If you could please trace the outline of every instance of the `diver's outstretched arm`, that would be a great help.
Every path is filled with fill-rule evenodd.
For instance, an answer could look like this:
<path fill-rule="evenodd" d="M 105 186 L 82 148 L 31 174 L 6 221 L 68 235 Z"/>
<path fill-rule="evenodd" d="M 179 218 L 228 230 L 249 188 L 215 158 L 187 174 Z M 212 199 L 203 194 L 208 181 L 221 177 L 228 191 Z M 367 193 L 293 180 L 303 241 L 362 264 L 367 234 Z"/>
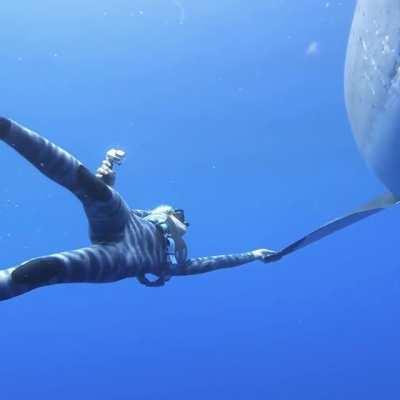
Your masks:
<path fill-rule="evenodd" d="M 243 265 L 256 260 L 267 262 L 269 256 L 276 254 L 273 251 L 265 249 L 262 249 L 244 253 L 225 255 L 196 258 L 187 260 L 185 264 L 182 267 L 178 268 L 174 275 L 191 275 L 204 273 L 213 271 L 218 269 L 235 267 Z"/>
<path fill-rule="evenodd" d="M 70 154 L 44 137 L 6 118 L 0 118 L 0 139 L 13 148 L 40 171 L 49 178 L 71 191 L 80 199 L 98 201 L 108 201 L 112 196 L 112 190 L 99 179 L 98 179 L 78 160 Z"/>
<path fill-rule="evenodd" d="M 127 266 L 127 261 L 122 252 L 118 249 L 117 245 L 95 245 L 90 247 L 72 251 L 59 253 L 44 257 L 32 259 L 16 267 L 0 270 L 0 300 L 4 300 L 15 297 L 39 287 L 63 283 L 77 283 L 81 282 L 96 283 L 110 282 L 119 280 L 135 274 L 135 271 L 131 271 Z"/>
<path fill-rule="evenodd" d="M 15 150 L 46 176 L 69 190 L 79 198 L 83 204 L 89 220 L 92 242 L 97 243 L 112 242 L 120 239 L 130 216 L 130 211 L 120 195 L 92 173 L 76 158 L 44 137 L 6 118 L 0 118 L 0 139 L 6 143 Z M 114 157 L 114 162 L 118 163 L 121 153 L 109 155 Z"/>
<path fill-rule="evenodd" d="M 5 118 L 0 118 L 0 139 L 14 149 L 41 172 L 51 179 L 72 191 L 76 190 L 77 186 L 77 177 L 79 169 L 82 164 L 70 154 L 38 134 L 12 121 Z"/>

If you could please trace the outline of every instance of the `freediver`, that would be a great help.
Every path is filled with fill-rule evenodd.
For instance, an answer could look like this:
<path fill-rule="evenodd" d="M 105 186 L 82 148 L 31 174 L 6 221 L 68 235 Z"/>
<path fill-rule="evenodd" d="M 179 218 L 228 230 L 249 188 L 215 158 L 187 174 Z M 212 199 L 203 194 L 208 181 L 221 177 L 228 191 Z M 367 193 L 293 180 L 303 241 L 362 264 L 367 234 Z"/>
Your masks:
<path fill-rule="evenodd" d="M 69 190 L 81 201 L 88 219 L 91 246 L 84 248 L 31 259 L 15 267 L 0 270 L 0 301 L 23 294 L 36 288 L 54 284 L 87 282 L 94 283 L 112 282 L 135 276 L 141 284 L 151 287 L 163 286 L 172 276 L 183 276 L 204 273 L 219 269 L 239 266 L 257 260 L 265 262 L 274 261 L 279 258 L 274 251 L 263 249 L 237 254 L 187 259 L 187 246 L 183 238 L 189 225 L 182 210 L 167 206 L 160 206 L 150 210 L 131 210 L 120 194 L 113 188 L 115 181 L 115 166 L 121 163 L 125 155 L 122 150 L 111 149 L 95 174 L 91 173 L 82 163 L 62 149 L 36 133 L 6 118 L 0 118 L 0 139 L 13 148 L 47 177 Z M 150 280 L 146 275 L 154 275 L 154 279 Z"/>

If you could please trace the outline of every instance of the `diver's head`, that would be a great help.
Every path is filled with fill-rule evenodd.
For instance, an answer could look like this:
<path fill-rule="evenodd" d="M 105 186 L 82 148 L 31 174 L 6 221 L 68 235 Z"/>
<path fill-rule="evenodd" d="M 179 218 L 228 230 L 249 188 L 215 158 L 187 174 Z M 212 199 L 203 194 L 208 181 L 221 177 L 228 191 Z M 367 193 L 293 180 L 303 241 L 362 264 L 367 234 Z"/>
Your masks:
<path fill-rule="evenodd" d="M 167 205 L 161 205 L 152 210 L 152 214 L 160 214 L 168 216 L 175 226 L 179 234 L 183 236 L 186 232 L 189 225 L 185 218 L 185 214 L 183 209 L 175 209 L 174 207 Z"/>

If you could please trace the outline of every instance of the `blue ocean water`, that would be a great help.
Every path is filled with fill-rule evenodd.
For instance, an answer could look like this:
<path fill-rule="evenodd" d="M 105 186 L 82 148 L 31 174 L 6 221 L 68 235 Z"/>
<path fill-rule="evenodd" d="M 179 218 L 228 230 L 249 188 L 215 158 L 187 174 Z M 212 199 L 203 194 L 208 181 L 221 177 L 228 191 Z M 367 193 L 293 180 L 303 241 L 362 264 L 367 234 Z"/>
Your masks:
<path fill-rule="evenodd" d="M 95 170 L 109 146 L 122 146 L 129 155 L 119 172 L 118 189 L 133 207 L 146 208 L 167 202 L 185 209 L 191 224 L 188 240 L 192 256 L 212 255 L 267 247 L 277 249 L 384 190 L 366 166 L 356 148 L 347 119 L 343 97 L 343 65 L 355 1 L 229 0 L 191 2 L 187 0 L 87 0 L 31 1 L 4 2 L 0 6 L 1 66 L 0 70 L 1 112 L 52 139 Z M 63 285 L 43 288 L 1 304 L 1 398 L 6 399 L 193 399 L 397 399 L 400 391 L 398 359 L 400 273 L 397 252 L 396 220 L 398 208 L 368 219 L 275 264 L 254 263 L 241 268 L 192 277 L 175 278 L 162 289 L 143 288 L 134 279 L 106 285 Z M 0 243 L 4 268 L 37 256 L 88 245 L 87 224 L 79 204 L 70 194 L 46 179 L 6 146 L 1 147 Z"/>

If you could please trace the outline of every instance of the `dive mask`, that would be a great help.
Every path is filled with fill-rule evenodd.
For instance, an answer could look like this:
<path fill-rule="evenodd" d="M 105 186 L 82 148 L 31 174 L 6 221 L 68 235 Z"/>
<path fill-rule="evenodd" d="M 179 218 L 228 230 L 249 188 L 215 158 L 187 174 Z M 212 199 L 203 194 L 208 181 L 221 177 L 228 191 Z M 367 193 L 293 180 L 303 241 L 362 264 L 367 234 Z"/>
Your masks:
<path fill-rule="evenodd" d="M 175 209 L 173 214 L 175 218 L 176 218 L 186 226 L 188 227 L 190 224 L 186 221 L 185 216 L 184 210 L 182 209 Z"/>

